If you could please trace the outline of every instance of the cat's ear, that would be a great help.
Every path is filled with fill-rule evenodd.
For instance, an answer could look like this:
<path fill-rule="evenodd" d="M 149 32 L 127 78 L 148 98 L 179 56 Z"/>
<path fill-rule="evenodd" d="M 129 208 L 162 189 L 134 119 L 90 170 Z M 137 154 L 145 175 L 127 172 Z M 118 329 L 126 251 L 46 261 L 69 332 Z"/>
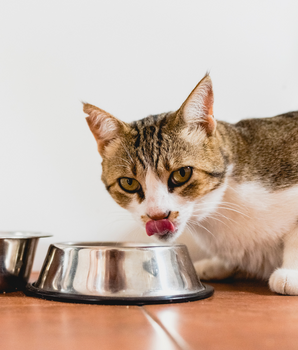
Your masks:
<path fill-rule="evenodd" d="M 207 135 L 210 136 L 215 132 L 216 126 L 216 121 L 213 115 L 213 104 L 214 100 L 213 95 L 212 82 L 208 72 L 203 79 L 196 86 L 186 100 L 182 105 L 179 110 L 184 120 L 188 124 L 195 125 L 199 126 L 204 129 Z"/>
<path fill-rule="evenodd" d="M 83 110 L 88 116 L 86 120 L 91 131 L 94 136 L 96 141 L 98 145 L 98 150 L 101 155 L 103 155 L 104 150 L 107 145 L 113 140 L 120 136 L 121 133 L 125 131 L 126 125 L 125 123 L 119 120 L 110 114 L 99 108 L 90 104 L 83 103 Z"/>

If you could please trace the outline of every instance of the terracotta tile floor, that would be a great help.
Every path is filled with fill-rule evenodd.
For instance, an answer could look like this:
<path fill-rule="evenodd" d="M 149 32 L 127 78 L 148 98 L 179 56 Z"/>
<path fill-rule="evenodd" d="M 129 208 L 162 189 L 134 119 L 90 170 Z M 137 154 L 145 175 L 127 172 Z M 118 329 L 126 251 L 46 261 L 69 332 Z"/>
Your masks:
<path fill-rule="evenodd" d="M 211 283 L 215 288 L 215 293 L 212 298 L 194 302 L 167 305 L 133 306 L 114 306 L 74 304 L 46 301 L 24 296 L 22 292 L 4 294 L 0 295 L 0 350 L 10 350 L 87 349 L 102 349 L 106 350 L 121 349 L 153 350 L 192 349 L 240 350 L 253 349 L 298 349 L 298 297 L 280 296 L 274 294 L 269 291 L 266 285 L 256 281 L 245 281 L 230 283 Z"/>

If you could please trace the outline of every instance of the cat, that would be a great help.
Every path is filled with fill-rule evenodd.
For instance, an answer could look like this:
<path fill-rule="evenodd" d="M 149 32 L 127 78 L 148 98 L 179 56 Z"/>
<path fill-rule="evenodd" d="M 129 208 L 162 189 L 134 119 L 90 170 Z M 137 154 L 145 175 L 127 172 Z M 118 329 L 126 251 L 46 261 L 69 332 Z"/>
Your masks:
<path fill-rule="evenodd" d="M 96 140 L 99 152 L 102 157 L 102 180 L 107 190 L 117 203 L 131 212 L 136 220 L 144 226 L 148 235 L 165 242 L 173 242 L 187 226 L 192 231 L 201 247 L 211 256 L 194 264 L 199 277 L 204 280 L 218 280 L 227 278 L 241 272 L 253 277 L 269 280 L 269 288 L 278 294 L 298 295 L 298 111 L 269 118 L 243 120 L 235 124 L 215 120 L 213 113 L 213 90 L 210 75 L 206 74 L 177 111 L 155 115 L 128 124 L 97 107 L 84 103 L 84 112 L 88 115 L 86 120 Z"/>

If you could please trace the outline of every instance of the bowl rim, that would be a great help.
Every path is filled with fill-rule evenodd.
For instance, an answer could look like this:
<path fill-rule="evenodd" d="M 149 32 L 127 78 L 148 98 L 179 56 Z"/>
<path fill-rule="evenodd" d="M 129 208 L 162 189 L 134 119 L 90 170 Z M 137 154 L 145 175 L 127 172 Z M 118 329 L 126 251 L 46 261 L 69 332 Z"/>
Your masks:
<path fill-rule="evenodd" d="M 187 245 L 178 243 L 179 244 L 166 244 L 154 243 L 134 242 L 130 242 L 122 241 L 124 242 L 116 241 L 77 241 L 79 242 L 73 241 L 67 241 L 65 242 L 60 242 L 51 244 L 56 247 L 61 249 L 68 248 L 74 248 L 105 249 L 109 248 L 112 249 L 126 249 L 124 250 L 131 249 L 157 249 L 159 248 L 163 249 L 168 248 L 183 247 Z"/>
<path fill-rule="evenodd" d="M 0 240 L 5 239 L 26 239 L 39 238 L 52 237 L 53 235 L 51 234 L 39 232 L 27 231 L 17 230 L 15 231 L 0 231 Z"/>
<path fill-rule="evenodd" d="M 139 306 L 151 304 L 158 304 L 177 303 L 194 301 L 211 297 L 214 293 L 214 287 L 208 284 L 201 283 L 203 289 L 197 291 L 193 293 L 176 295 L 159 296 L 143 297 L 106 297 L 98 295 L 74 294 L 49 291 L 44 290 L 35 286 L 35 283 L 28 283 L 24 291 L 24 293 L 28 296 L 55 301 L 74 303 L 99 304 L 112 305 L 139 305 Z"/>

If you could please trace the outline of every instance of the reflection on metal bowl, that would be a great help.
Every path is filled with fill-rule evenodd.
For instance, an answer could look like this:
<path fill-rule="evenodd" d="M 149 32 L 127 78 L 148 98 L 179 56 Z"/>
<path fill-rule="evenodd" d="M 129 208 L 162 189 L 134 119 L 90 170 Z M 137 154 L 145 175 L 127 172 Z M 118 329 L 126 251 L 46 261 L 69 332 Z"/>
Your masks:
<path fill-rule="evenodd" d="M 49 237 L 50 235 L 28 232 L 0 232 L 0 292 L 6 292 L 24 289 L 28 281 L 31 271 L 35 253 L 39 238 L 44 237 Z"/>
<path fill-rule="evenodd" d="M 27 285 L 27 293 L 39 297 L 56 300 L 96 303 L 123 304 L 136 304 L 185 301 L 201 299 L 212 295 L 213 291 L 212 287 L 204 286 L 197 277 L 186 246 L 182 245 L 168 245 L 102 242 L 85 242 L 83 243 L 68 243 L 52 244 L 49 248 L 44 264 L 37 281 L 32 285 Z"/>

